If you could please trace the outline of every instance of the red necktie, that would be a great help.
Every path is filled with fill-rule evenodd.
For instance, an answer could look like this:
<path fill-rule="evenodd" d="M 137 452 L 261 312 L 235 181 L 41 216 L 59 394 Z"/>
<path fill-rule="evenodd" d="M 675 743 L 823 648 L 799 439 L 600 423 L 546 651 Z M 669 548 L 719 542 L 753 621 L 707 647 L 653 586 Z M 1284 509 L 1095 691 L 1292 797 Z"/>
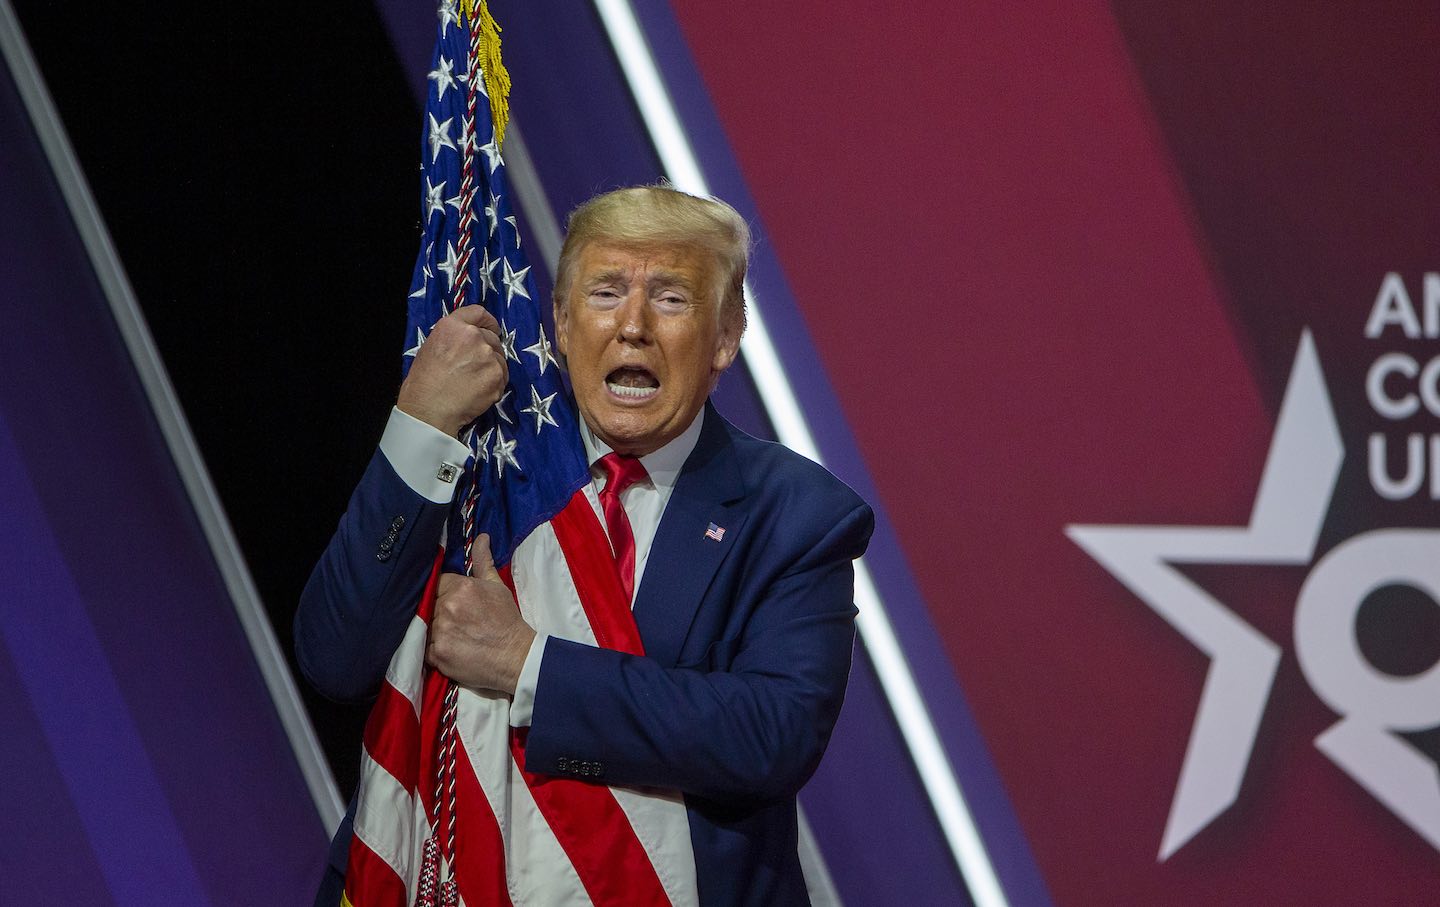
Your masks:
<path fill-rule="evenodd" d="M 634 579 L 636 555 L 634 538 L 631 526 L 620 499 L 620 494 L 633 484 L 646 478 L 648 474 L 638 458 L 623 456 L 612 452 L 599 459 L 598 465 L 606 476 L 606 484 L 599 497 L 605 517 L 609 536 L 627 601 L 633 601 Z"/>

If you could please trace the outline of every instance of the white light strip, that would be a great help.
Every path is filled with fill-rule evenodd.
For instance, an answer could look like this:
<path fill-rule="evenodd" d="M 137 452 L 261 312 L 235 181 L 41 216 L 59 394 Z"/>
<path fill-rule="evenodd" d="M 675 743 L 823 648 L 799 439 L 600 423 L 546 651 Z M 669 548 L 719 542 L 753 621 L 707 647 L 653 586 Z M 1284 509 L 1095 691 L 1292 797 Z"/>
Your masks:
<path fill-rule="evenodd" d="M 864 560 L 856 562 L 856 604 L 859 611 L 858 628 L 949 845 L 977 907 L 1009 907 L 972 816 Z M 628 0 L 594 0 L 666 173 L 677 189 L 707 197 L 710 192 Z M 744 287 L 750 305 L 747 330 L 742 340 L 742 353 L 781 443 L 819 463 L 822 459 L 761 316 L 752 287 Z"/>
<path fill-rule="evenodd" d="M 232 531 L 100 213 L 8 0 L 0 0 L 0 54 L 5 58 L 118 327 L 225 584 L 312 799 L 327 833 L 333 832 L 343 815 L 343 804 Z"/>

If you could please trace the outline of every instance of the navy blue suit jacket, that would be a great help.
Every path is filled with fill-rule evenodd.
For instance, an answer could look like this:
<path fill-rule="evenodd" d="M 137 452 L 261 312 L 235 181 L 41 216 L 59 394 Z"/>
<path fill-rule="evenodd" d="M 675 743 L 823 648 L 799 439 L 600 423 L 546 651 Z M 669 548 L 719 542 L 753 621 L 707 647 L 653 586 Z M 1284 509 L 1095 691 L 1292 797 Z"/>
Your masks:
<path fill-rule="evenodd" d="M 823 468 L 777 444 L 757 440 L 733 427 L 708 405 L 702 433 L 678 480 L 657 531 L 633 611 L 647 655 L 641 658 L 553 638 L 546 644 L 526 749 L 526 770 L 555 776 L 585 773 L 605 783 L 676 788 L 685 794 L 702 905 L 807 903 L 797 852 L 796 793 L 818 764 L 841 706 L 853 641 L 853 559 L 862 554 L 874 525 L 870 507 Z M 296 646 L 303 673 L 322 693 L 345 701 L 374 695 L 410 618 L 435 552 L 446 509 L 414 494 L 378 452 L 306 588 L 296 619 Z M 347 820 L 332 847 L 332 864 L 342 869 L 350 832 Z M 720 542 L 704 535 L 711 522 L 725 529 Z"/>

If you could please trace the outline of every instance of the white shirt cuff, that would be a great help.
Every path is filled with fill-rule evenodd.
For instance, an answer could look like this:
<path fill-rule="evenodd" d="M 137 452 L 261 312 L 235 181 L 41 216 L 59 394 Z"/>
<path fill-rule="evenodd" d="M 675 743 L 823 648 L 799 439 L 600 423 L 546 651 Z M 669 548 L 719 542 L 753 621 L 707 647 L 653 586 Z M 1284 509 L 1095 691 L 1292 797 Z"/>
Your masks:
<path fill-rule="evenodd" d="M 380 443 L 380 449 L 392 467 L 412 491 L 433 502 L 447 505 L 452 500 L 460 474 L 470 453 L 467 447 L 455 438 L 428 424 L 392 406 L 392 411 Z"/>
<path fill-rule="evenodd" d="M 517 728 L 530 726 L 532 720 L 534 701 L 544 649 L 549 637 L 547 634 L 537 633 L 530 648 L 518 679 L 510 710 L 509 725 Z"/>

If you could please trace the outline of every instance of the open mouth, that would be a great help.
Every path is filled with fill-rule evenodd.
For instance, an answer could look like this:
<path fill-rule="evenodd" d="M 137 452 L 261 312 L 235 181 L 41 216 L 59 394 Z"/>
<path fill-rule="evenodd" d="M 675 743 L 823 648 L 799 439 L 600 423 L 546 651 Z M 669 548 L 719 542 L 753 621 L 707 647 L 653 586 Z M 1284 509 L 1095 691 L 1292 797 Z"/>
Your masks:
<path fill-rule="evenodd" d="M 606 384 L 611 393 L 625 399 L 641 400 L 654 396 L 659 390 L 660 382 L 649 370 L 638 367 L 624 367 L 612 371 L 606 378 Z"/>

